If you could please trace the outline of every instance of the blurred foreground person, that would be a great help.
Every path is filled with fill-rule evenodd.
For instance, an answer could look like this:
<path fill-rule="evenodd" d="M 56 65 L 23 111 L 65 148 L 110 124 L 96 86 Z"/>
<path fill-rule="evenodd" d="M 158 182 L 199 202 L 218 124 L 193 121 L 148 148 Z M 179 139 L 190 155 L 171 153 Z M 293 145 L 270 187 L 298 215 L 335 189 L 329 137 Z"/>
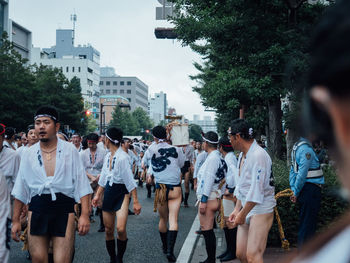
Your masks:
<path fill-rule="evenodd" d="M 336 159 L 338 167 L 338 175 L 343 187 L 347 193 L 349 199 L 350 182 L 350 82 L 350 1 L 349 0 L 339 1 L 333 7 L 329 9 L 325 16 L 317 27 L 311 47 L 311 61 L 310 84 L 311 90 L 307 93 L 308 100 L 306 114 L 308 118 L 305 124 L 310 124 L 310 133 L 313 137 L 323 141 L 330 146 Z M 291 262 L 315 262 L 320 263 L 325 262 L 350 263 L 350 214 L 348 213 L 326 232 L 316 238 L 302 249 L 297 257 Z"/>
<path fill-rule="evenodd" d="M 0 221 L 0 262 L 5 263 L 7 263 L 9 258 L 10 248 L 10 238 L 9 240 L 11 222 L 10 217 L 10 194 L 8 190 L 7 184 L 4 176 L 0 172 L 0 216 L 1 214 Z"/>

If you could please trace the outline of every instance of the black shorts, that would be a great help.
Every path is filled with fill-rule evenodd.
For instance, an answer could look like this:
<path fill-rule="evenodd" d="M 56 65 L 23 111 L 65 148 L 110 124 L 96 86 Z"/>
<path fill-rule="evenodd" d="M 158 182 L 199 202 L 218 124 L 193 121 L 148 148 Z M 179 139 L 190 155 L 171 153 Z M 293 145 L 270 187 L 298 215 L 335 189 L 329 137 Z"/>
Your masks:
<path fill-rule="evenodd" d="M 103 211 L 112 212 L 118 211 L 121 207 L 125 197 L 125 195 L 129 193 L 124 184 L 114 184 L 110 187 L 109 182 L 107 182 L 104 193 L 104 198 L 102 208 Z"/>
<path fill-rule="evenodd" d="M 74 206 L 75 202 L 74 199 L 67 196 L 61 193 L 56 193 L 56 200 L 52 201 L 51 194 L 42 194 L 41 196 L 37 195 L 32 197 L 31 201 L 29 205 L 29 209 L 32 213 L 30 225 L 30 235 L 46 236 L 50 236 L 65 237 L 69 213 L 74 213 Z"/>
<path fill-rule="evenodd" d="M 189 172 L 190 165 L 190 161 L 185 161 L 184 165 L 181 169 L 182 176 L 183 175 L 184 175 L 188 172 Z"/>

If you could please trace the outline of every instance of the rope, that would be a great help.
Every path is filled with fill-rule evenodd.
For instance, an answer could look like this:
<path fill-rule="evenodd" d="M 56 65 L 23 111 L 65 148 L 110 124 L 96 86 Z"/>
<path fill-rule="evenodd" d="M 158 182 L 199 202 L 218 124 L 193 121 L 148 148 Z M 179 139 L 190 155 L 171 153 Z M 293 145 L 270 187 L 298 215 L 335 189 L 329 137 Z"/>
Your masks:
<path fill-rule="evenodd" d="M 281 244 L 282 244 L 281 247 L 286 250 L 289 250 L 290 243 L 289 242 L 285 237 L 285 236 L 282 224 L 281 219 L 278 212 L 277 206 L 275 206 L 274 209 L 275 214 L 278 226 L 278 229 L 280 234 Z M 276 201 L 281 197 L 289 197 L 293 195 L 293 191 L 290 189 L 286 189 L 276 194 L 275 197 Z"/>
<path fill-rule="evenodd" d="M 28 225 L 20 236 L 20 240 L 23 241 L 24 245 L 23 243 L 22 251 L 24 251 L 28 250 Z"/>
<path fill-rule="evenodd" d="M 154 207 L 153 211 L 156 212 L 157 212 L 157 206 L 159 202 L 161 206 L 162 206 L 166 204 L 166 192 L 167 190 L 166 185 L 162 184 L 159 184 L 160 188 L 157 188 L 155 194 L 154 203 Z"/>
<path fill-rule="evenodd" d="M 220 205 L 219 212 L 216 218 L 216 221 L 219 225 L 222 230 L 225 226 L 224 211 L 223 203 L 223 199 L 221 197 L 220 201 Z M 223 179 L 219 185 L 218 189 L 220 189 L 226 184 L 226 180 L 224 178 L 224 181 Z"/>

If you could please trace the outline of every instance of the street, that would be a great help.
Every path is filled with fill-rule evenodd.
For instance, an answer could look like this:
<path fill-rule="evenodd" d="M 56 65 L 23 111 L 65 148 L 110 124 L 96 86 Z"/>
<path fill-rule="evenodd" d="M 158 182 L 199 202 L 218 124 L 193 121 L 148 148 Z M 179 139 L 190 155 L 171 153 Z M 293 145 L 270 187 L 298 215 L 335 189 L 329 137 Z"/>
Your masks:
<path fill-rule="evenodd" d="M 128 243 L 124 258 L 124 262 L 130 263 L 137 262 L 149 263 L 168 262 L 161 249 L 161 243 L 158 230 L 158 214 L 153 212 L 154 193 L 151 199 L 146 199 L 146 188 L 137 187 L 139 199 L 142 206 L 142 210 L 140 216 L 129 216 L 127 225 Z M 83 237 L 76 235 L 75 250 L 75 255 L 74 262 L 84 263 L 85 262 L 109 262 L 109 257 L 105 245 L 104 233 L 97 232 L 99 225 L 99 217 L 94 215 L 95 222 L 91 226 L 89 234 Z M 177 257 L 192 225 L 194 219 L 196 215 L 196 210 L 194 206 L 195 202 L 195 194 L 192 190 L 189 199 L 190 208 L 181 207 L 179 215 L 179 231 L 175 247 L 175 254 Z M 11 245 L 10 263 L 26 263 L 31 262 L 26 259 L 26 253 L 21 250 L 23 243 L 18 243 L 12 242 Z M 129 206 L 132 208 L 132 204 Z"/>

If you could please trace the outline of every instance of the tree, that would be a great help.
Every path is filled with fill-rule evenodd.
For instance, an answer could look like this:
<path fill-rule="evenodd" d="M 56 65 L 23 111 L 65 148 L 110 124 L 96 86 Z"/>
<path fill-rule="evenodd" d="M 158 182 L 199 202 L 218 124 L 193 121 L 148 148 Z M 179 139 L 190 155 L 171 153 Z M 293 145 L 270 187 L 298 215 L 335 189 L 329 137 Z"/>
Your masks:
<path fill-rule="evenodd" d="M 189 127 L 189 138 L 194 140 L 197 141 L 202 141 L 202 130 L 200 126 L 196 124 L 190 124 Z"/>
<path fill-rule="evenodd" d="M 177 16 L 171 19 L 175 26 L 175 30 L 183 45 L 188 45 L 203 57 L 203 63 L 195 63 L 194 66 L 199 70 L 199 74 L 191 77 L 199 84 L 192 89 L 199 94 L 204 105 L 216 109 L 219 116 L 218 121 L 225 120 L 231 111 L 236 115 L 231 115 L 231 119 L 237 118 L 239 108 L 246 108 L 246 118 L 257 122 L 260 134 L 267 130 L 269 149 L 274 156 L 282 156 L 282 122 L 281 99 L 287 95 L 290 90 L 290 85 L 285 85 L 285 69 L 290 60 L 295 60 L 296 62 L 291 75 L 298 75 L 300 71 L 307 63 L 307 44 L 311 30 L 324 8 L 320 5 L 309 5 L 303 2 L 291 6 L 280 0 L 261 1 L 251 0 L 175 0 Z M 288 23 L 291 11 L 293 14 L 293 23 Z M 289 0 L 292 4 L 297 1 Z M 219 123 L 219 127 L 226 124 Z M 257 113 L 259 117 L 255 117 Z"/>
<path fill-rule="evenodd" d="M 147 112 L 142 109 L 143 108 L 137 107 L 132 113 L 132 117 L 134 118 L 137 123 L 137 128 L 136 135 L 143 135 L 145 130 L 150 129 L 154 126 L 153 123 L 147 113 Z"/>
<path fill-rule="evenodd" d="M 109 127 L 117 127 L 123 130 L 124 135 L 136 135 L 138 127 L 138 125 L 136 121 L 130 113 L 130 112 L 126 110 L 122 110 L 119 106 L 116 106 L 112 115 L 112 119 L 110 123 L 109 122 Z"/>

